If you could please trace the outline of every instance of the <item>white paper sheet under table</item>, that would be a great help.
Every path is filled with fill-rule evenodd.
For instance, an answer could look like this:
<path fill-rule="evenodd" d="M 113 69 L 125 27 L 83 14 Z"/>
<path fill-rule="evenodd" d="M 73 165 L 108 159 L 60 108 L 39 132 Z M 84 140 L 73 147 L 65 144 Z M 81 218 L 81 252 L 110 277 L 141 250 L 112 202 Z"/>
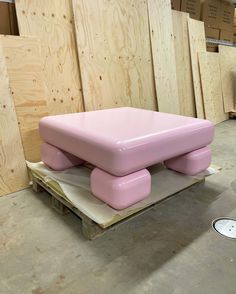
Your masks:
<path fill-rule="evenodd" d="M 152 187 L 150 195 L 145 199 L 123 210 L 118 211 L 112 208 L 105 203 L 93 196 L 90 190 L 90 177 L 91 169 L 84 166 L 74 167 L 60 172 L 52 170 L 41 162 L 37 163 L 33 163 L 27 162 L 28 167 L 31 171 L 42 179 L 48 185 L 54 185 L 55 189 L 55 182 L 60 190 L 60 195 L 85 215 L 96 223 L 102 228 L 106 228 L 140 211 L 160 201 L 205 179 L 206 177 L 219 172 L 220 168 L 213 165 L 203 172 L 195 176 L 188 176 L 166 169 L 163 165 L 159 164 L 149 168 L 152 178 Z"/>

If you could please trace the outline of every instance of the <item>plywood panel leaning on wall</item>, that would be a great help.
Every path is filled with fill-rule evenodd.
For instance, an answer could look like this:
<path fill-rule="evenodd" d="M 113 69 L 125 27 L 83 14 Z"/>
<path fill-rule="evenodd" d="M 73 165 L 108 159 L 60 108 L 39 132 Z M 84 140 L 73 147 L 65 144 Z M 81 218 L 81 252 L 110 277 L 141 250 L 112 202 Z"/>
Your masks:
<path fill-rule="evenodd" d="M 180 105 L 180 114 L 193 117 L 196 117 L 195 102 L 192 73 L 190 51 L 189 43 L 188 26 L 188 22 L 189 14 L 173 10 L 172 12 L 173 20 L 174 41 L 175 49 L 176 66 L 178 89 Z"/>
<path fill-rule="evenodd" d="M 151 38 L 153 59 L 155 79 L 156 90 L 157 94 L 158 106 L 159 111 L 177 114 L 181 113 L 180 112 L 180 103 L 179 99 L 177 82 L 175 56 L 174 45 L 173 26 L 172 19 L 171 4 L 170 0 L 148 0 L 149 16 L 151 34 Z"/>
<path fill-rule="evenodd" d="M 130 106 L 156 110 L 156 100 L 153 73 L 149 32 L 147 4 L 144 0 L 133 0 L 129 1 L 123 0 L 104 1 L 96 0 L 74 0 L 73 3 L 77 37 L 77 44 L 78 48 L 85 106 L 86 110 L 92 110 L 124 106 Z"/>
<path fill-rule="evenodd" d="M 205 118 L 205 113 L 204 109 L 202 93 L 201 84 L 200 73 L 198 59 L 198 52 L 206 52 L 206 47 L 205 34 L 204 23 L 200 21 L 199 21 L 189 18 L 188 21 L 189 40 L 190 44 L 191 61 L 192 67 L 192 71 L 194 88 L 195 100 L 197 116 L 199 118 Z"/>
<path fill-rule="evenodd" d="M 19 126 L 26 160 L 34 162 L 40 161 L 40 150 L 41 140 L 38 131 L 38 125 L 40 118 L 48 115 L 46 97 L 45 75 L 44 77 L 39 39 L 28 37 L 0 36 L 0 41 L 3 47 L 4 56 L 6 61 L 6 65 L 9 78 L 9 83 L 14 101 Z"/>
<path fill-rule="evenodd" d="M 83 111 L 83 103 L 78 60 L 77 56 L 74 29 L 72 5 L 70 0 L 42 0 L 38 1 L 24 0 L 16 0 L 16 6 L 20 35 L 24 36 L 35 36 L 40 38 L 42 46 L 42 52 L 47 88 L 49 93 L 48 98 L 49 114 L 58 114 Z"/>
<path fill-rule="evenodd" d="M 23 148 L 21 143 L 21 139 L 17 122 L 14 104 L 11 94 L 10 90 L 9 83 L 6 66 L 1 44 L 0 45 L 0 70 L 1 74 L 0 83 L 0 196 L 15 192 L 27 187 L 29 182 L 27 172 L 24 156 Z"/>
<path fill-rule="evenodd" d="M 224 106 L 224 108 L 225 112 L 236 111 L 236 48 L 232 47 L 224 46 L 219 46 L 220 62 L 221 77 L 222 87 Z"/>
<path fill-rule="evenodd" d="M 223 101 L 222 94 L 221 81 L 219 61 L 219 53 L 203 52 L 199 52 L 199 63 L 200 67 L 201 81 L 203 96 L 205 112 L 206 118 L 216 124 L 228 119 L 228 115 L 224 111 Z"/>

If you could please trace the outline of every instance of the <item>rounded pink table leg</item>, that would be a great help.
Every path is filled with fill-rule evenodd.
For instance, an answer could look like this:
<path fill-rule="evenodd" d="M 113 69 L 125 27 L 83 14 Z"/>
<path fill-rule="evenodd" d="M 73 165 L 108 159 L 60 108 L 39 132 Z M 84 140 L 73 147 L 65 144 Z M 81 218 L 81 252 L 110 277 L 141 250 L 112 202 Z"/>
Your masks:
<path fill-rule="evenodd" d="M 75 166 L 80 165 L 84 163 L 84 161 L 77 157 L 73 155 L 47 143 L 43 143 L 41 146 L 41 160 L 48 166 L 54 170 L 62 170 Z"/>
<path fill-rule="evenodd" d="M 144 169 L 122 177 L 117 177 L 110 174 L 96 167 L 92 172 L 91 177 L 91 190 L 94 196 L 95 196 L 106 203 L 113 208 L 119 210 L 124 209 L 146 198 L 150 194 L 151 190 L 151 176 L 148 170 Z"/>
<path fill-rule="evenodd" d="M 190 176 L 195 175 L 205 170 L 210 166 L 211 162 L 211 151 L 209 147 L 205 147 L 200 149 L 199 149 L 183 155 L 170 159 L 164 162 L 165 166 L 170 169 L 177 171 Z"/>

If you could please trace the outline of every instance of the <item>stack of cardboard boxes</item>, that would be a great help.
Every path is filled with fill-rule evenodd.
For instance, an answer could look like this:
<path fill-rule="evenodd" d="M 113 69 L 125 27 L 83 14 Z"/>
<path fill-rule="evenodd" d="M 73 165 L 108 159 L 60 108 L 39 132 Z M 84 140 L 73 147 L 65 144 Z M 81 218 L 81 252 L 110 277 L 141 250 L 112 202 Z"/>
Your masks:
<path fill-rule="evenodd" d="M 233 29 L 234 13 L 234 6 L 231 1 L 221 0 L 206 0 L 202 2 L 202 7 L 201 18 L 203 22 L 204 20 L 205 26 L 206 39 L 214 39 L 223 41 L 230 45 L 233 45 L 234 33 Z M 208 51 L 213 51 L 213 52 L 218 50 L 218 46 L 215 44 L 207 43 L 207 47 Z"/>
<path fill-rule="evenodd" d="M 201 0 L 171 0 L 172 9 L 189 13 L 191 18 L 193 18 L 197 20 L 200 20 L 201 10 Z"/>
<path fill-rule="evenodd" d="M 225 42 L 231 46 L 236 40 L 236 17 L 235 20 L 235 26 L 233 26 L 234 22 L 234 6 L 231 0 L 171 0 L 172 5 L 172 9 L 173 9 L 190 13 L 190 17 L 198 20 L 202 20 L 205 24 L 205 31 L 207 39 L 221 40 Z M 213 51 L 213 52 L 218 50 L 218 45 L 211 43 L 207 43 L 207 47 L 208 51 Z"/>
<path fill-rule="evenodd" d="M 19 35 L 18 27 L 14 1 L 8 0 L 0 0 L 0 34 L 9 35 Z"/>

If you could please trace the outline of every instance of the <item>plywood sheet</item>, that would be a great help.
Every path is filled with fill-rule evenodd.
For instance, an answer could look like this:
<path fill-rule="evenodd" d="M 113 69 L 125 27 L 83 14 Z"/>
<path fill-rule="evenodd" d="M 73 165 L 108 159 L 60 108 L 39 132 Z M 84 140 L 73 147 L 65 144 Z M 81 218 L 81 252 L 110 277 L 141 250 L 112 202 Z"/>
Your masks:
<path fill-rule="evenodd" d="M 0 83 L 0 196 L 14 192 L 22 189 L 28 186 L 28 179 L 27 170 L 25 162 L 23 148 L 21 143 L 21 139 L 18 127 L 14 104 L 9 87 L 9 82 L 6 68 L 5 59 L 2 51 L 2 47 L 0 44 L 0 70 L 1 74 Z"/>
<path fill-rule="evenodd" d="M 224 108 L 225 112 L 236 111 L 236 48 L 225 46 L 219 46 L 220 62 L 221 75 L 222 85 Z"/>
<path fill-rule="evenodd" d="M 46 96 L 45 76 L 44 75 L 41 55 L 40 50 L 40 44 L 38 39 L 29 37 L 1 36 L 0 41 L 3 47 L 4 56 L 5 56 L 10 88 L 13 96 L 19 126 L 25 155 L 25 159 L 34 162 L 40 161 L 40 149 L 41 141 L 38 130 L 38 125 L 40 118 L 48 115 Z"/>
<path fill-rule="evenodd" d="M 206 118 L 216 124 L 222 122 L 228 118 L 224 111 L 222 92 L 221 83 L 220 69 L 219 62 L 219 53 L 203 52 L 199 54 L 199 61 L 201 78 L 202 90 L 203 94 L 204 106 Z"/>
<path fill-rule="evenodd" d="M 159 111 L 177 114 L 181 113 L 180 112 L 180 105 L 178 91 L 176 72 L 173 29 L 172 18 L 171 5 L 170 0 L 148 0 L 149 15 L 150 23 L 151 37 L 153 60 L 155 77 L 155 81 Z"/>
<path fill-rule="evenodd" d="M 85 106 L 86 110 L 92 110 L 125 106 L 130 106 L 156 110 L 156 102 L 149 34 L 147 3 L 141 0 L 133 0 L 129 1 L 123 0 L 104 1 L 96 0 L 74 0 L 73 3 L 77 37 L 77 43 L 81 70 L 81 74 Z"/>
<path fill-rule="evenodd" d="M 193 117 L 196 117 L 195 102 L 192 73 L 191 63 L 189 42 L 188 27 L 188 22 L 189 14 L 183 12 L 172 10 L 173 24 L 174 40 L 175 50 L 176 68 L 177 78 L 178 90 L 180 105 L 180 114 Z"/>
<path fill-rule="evenodd" d="M 195 100 L 197 116 L 199 118 L 205 118 L 205 113 L 204 109 L 202 93 L 201 84 L 200 73 L 198 61 L 198 52 L 206 52 L 206 45 L 205 34 L 204 23 L 200 21 L 189 18 L 188 21 L 189 40 L 190 44 L 191 60 L 192 68 L 193 80 L 194 88 Z"/>
<path fill-rule="evenodd" d="M 16 7 L 20 33 L 23 36 L 35 36 L 40 38 L 42 46 L 42 53 L 48 93 L 49 114 L 59 114 L 83 111 L 82 94 L 76 46 L 74 30 L 72 4 L 70 0 L 42 0 L 38 1 L 24 0 L 16 0 Z"/>

